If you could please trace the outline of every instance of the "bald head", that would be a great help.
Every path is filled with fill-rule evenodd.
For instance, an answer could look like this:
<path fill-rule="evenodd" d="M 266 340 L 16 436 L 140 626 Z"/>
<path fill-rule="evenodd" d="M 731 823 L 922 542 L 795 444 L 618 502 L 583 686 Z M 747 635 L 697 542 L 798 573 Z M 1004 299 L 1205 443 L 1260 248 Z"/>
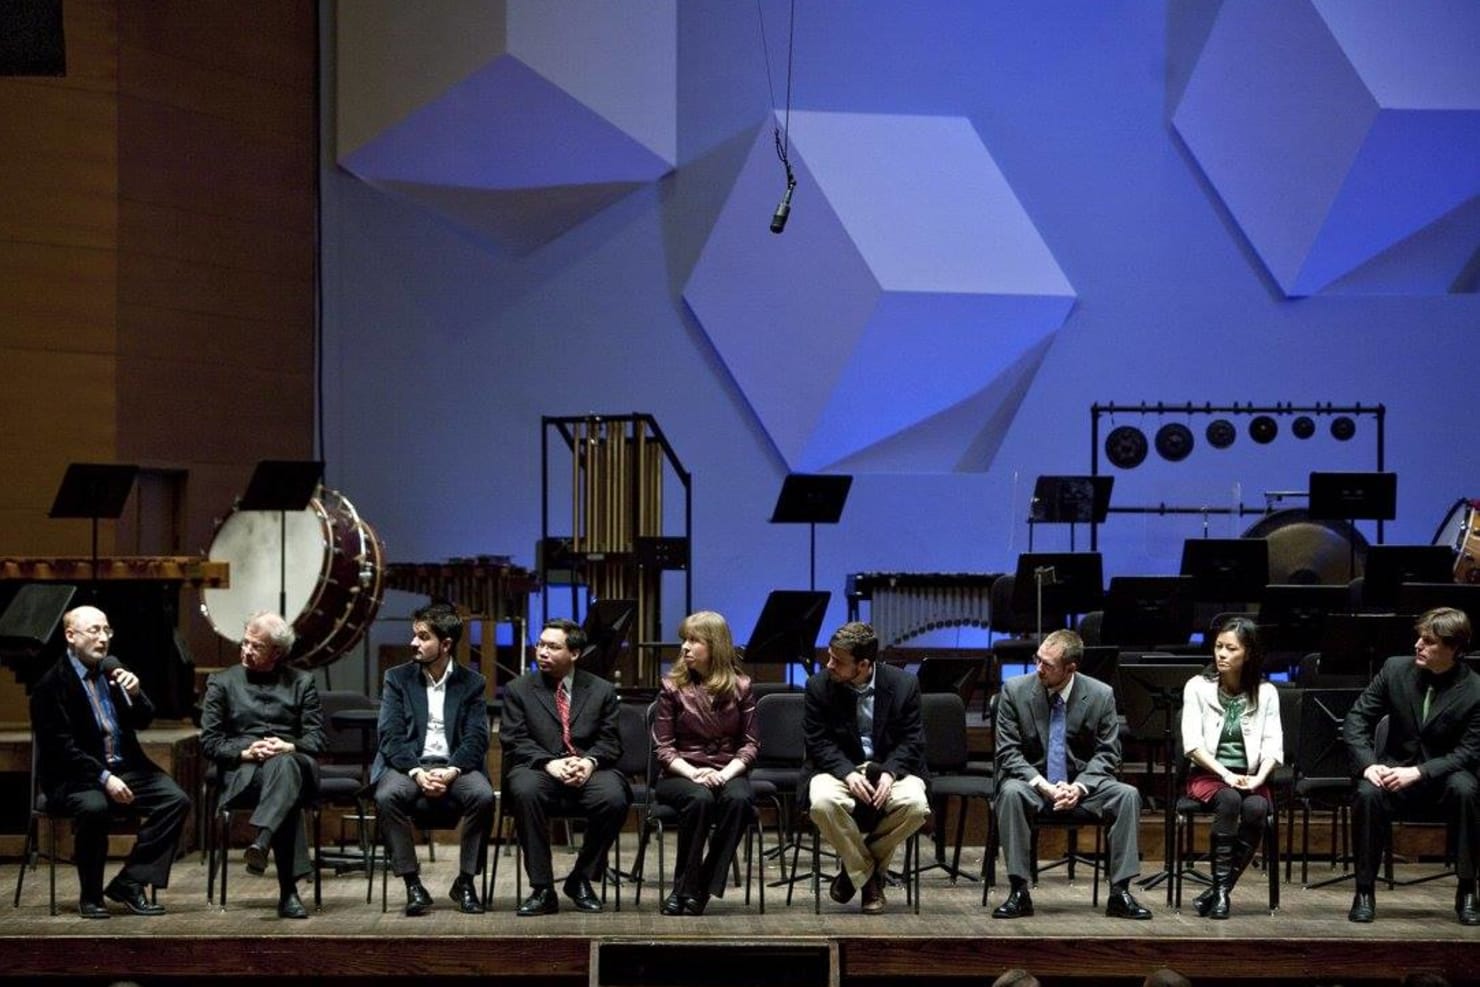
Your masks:
<path fill-rule="evenodd" d="M 94 606 L 80 606 L 66 613 L 63 620 L 64 635 L 69 649 L 82 663 L 95 667 L 108 653 L 113 635 L 113 631 L 104 612 Z"/>

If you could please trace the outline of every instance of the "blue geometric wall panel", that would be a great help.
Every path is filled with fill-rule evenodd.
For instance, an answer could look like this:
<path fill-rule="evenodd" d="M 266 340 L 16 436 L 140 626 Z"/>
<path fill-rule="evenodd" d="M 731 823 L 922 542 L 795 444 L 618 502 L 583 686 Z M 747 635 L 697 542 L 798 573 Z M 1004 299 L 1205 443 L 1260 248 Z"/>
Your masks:
<path fill-rule="evenodd" d="M 684 296 L 786 464 L 793 470 L 843 469 L 874 472 L 985 471 L 1051 339 L 1074 305 L 1073 289 L 977 133 L 966 118 L 792 111 L 791 158 L 799 182 L 786 232 L 773 236 L 767 226 L 785 183 L 768 125 L 759 132 L 685 288 Z"/>
<path fill-rule="evenodd" d="M 1454 290 L 1480 247 L 1480 5 L 1467 0 L 1417 0 L 1399 5 L 1371 0 L 1302 0 L 1277 4 L 1224 3 L 1173 117 L 1174 126 L 1276 282 L 1288 296 L 1328 293 L 1439 293 Z"/>
<path fill-rule="evenodd" d="M 505 16 L 506 52 L 492 52 L 486 62 L 371 138 L 341 154 L 338 163 L 365 182 L 411 200 L 513 252 L 524 253 L 542 245 L 622 197 L 673 170 L 676 141 L 676 9 L 673 3 L 564 1 L 429 9 L 441 17 Z M 395 80 L 360 80 L 371 93 L 391 87 Z"/>

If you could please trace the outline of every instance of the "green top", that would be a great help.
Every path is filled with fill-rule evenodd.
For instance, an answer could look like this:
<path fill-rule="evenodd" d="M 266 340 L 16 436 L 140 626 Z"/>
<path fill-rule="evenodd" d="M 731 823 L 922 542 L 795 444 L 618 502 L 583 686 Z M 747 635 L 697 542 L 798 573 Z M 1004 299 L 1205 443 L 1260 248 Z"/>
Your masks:
<path fill-rule="evenodd" d="M 1224 717 L 1215 757 L 1217 762 L 1235 773 L 1245 773 L 1247 769 L 1247 758 L 1241 725 L 1241 720 L 1247 705 L 1246 696 L 1229 697 L 1219 689 L 1219 699 L 1224 709 Z"/>

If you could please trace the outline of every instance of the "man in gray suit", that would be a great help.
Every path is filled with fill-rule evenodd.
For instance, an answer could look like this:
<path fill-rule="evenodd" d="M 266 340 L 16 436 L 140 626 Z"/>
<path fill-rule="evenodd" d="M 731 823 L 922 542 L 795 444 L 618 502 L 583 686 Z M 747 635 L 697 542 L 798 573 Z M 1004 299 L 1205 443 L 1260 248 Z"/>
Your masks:
<path fill-rule="evenodd" d="M 416 610 L 412 617 L 412 660 L 389 670 L 385 676 L 378 722 L 378 752 L 371 773 L 381 830 L 388 846 L 392 870 L 405 881 L 407 892 L 406 916 L 421 916 L 431 911 L 432 898 L 420 881 L 411 816 L 418 799 L 459 812 L 461 817 L 460 869 L 449 893 L 461 912 L 477 915 L 485 910 L 477 895 L 475 876 L 482 868 L 495 797 L 484 768 L 489 739 L 484 677 L 456 663 L 452 654 L 463 633 L 463 622 L 454 609 L 443 603 Z"/>
<path fill-rule="evenodd" d="M 598 913 L 603 907 L 590 882 L 619 833 L 632 801 L 628 781 L 614 768 L 621 755 L 618 698 L 612 683 L 575 667 L 587 641 L 581 627 L 570 620 L 558 619 L 546 622 L 536 646 L 536 669 L 506 685 L 500 739 L 507 768 L 506 797 L 515 820 L 532 894 L 515 910 L 519 917 L 556 913 L 560 905 L 555 894 L 547 822 L 550 808 L 579 813 L 587 820 L 584 842 L 562 889 L 578 910 Z"/>
<path fill-rule="evenodd" d="M 1137 830 L 1141 805 L 1138 790 L 1114 778 L 1120 764 L 1119 723 L 1111 688 L 1089 677 L 1076 674 L 1084 642 L 1073 631 L 1061 630 L 1049 634 L 1036 650 L 1036 671 L 1005 681 L 998 701 L 996 729 L 997 820 L 1011 885 L 1010 895 L 993 913 L 993 918 L 1016 918 L 1034 914 L 1028 887 L 1033 822 L 1039 813 L 1067 812 L 1079 808 L 1100 819 L 1109 818 L 1110 892 L 1106 913 L 1111 918 L 1150 919 L 1152 914 L 1130 895 L 1129 883 L 1139 871 Z"/>
<path fill-rule="evenodd" d="M 300 811 L 317 792 L 318 768 L 315 758 L 325 747 L 320 700 L 311 675 L 285 664 L 295 641 L 294 631 L 281 615 L 264 611 L 249 617 L 241 644 L 241 664 L 210 676 L 202 708 L 201 739 L 203 753 L 221 772 L 220 805 L 253 805 L 251 824 L 258 832 L 244 854 L 248 872 L 265 874 L 268 850 L 272 850 L 279 887 L 278 915 L 283 918 L 308 918 L 296 889 L 297 878 L 312 872 Z"/>

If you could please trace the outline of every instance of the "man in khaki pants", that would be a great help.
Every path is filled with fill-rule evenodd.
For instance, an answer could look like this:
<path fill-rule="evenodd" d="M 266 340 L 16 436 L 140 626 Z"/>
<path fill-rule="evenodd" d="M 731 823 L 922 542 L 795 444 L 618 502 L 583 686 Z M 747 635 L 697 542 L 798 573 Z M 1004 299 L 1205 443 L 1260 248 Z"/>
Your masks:
<path fill-rule="evenodd" d="M 841 870 L 829 889 L 833 900 L 847 904 L 861 888 L 863 914 L 880 914 L 885 908 L 884 882 L 894 850 L 923 824 L 929 814 L 925 780 L 924 746 L 919 681 L 905 671 L 877 662 L 878 639 L 870 625 L 852 621 L 837 629 L 829 643 L 827 667 L 807 680 L 804 715 L 810 812 L 813 822 L 838 855 Z"/>

